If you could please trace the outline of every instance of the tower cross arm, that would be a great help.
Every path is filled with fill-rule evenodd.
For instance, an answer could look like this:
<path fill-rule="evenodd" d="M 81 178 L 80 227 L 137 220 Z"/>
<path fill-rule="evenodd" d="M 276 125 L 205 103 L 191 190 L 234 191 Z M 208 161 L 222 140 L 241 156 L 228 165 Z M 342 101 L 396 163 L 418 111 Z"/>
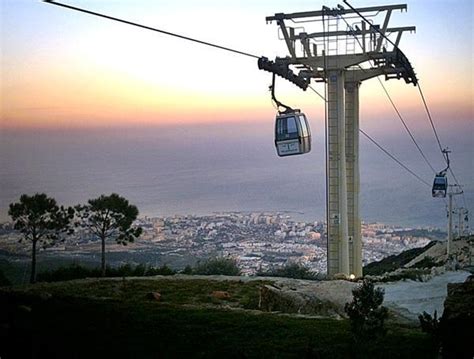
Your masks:
<path fill-rule="evenodd" d="M 297 19 L 309 17 L 320 17 L 324 15 L 332 15 L 336 16 L 355 13 L 355 11 L 351 9 L 333 9 L 325 8 L 325 9 L 317 11 L 299 12 L 286 14 L 282 13 L 278 13 L 272 16 L 265 17 L 267 22 L 280 20 L 284 20 Z M 388 5 L 358 8 L 357 11 L 362 13 L 369 12 L 375 12 L 397 10 L 407 10 L 407 4 L 397 4 L 395 5 Z"/>
<path fill-rule="evenodd" d="M 324 32 L 306 33 L 302 32 L 297 34 L 290 38 L 290 40 L 297 40 L 313 38 L 318 38 L 340 36 L 358 36 L 370 34 L 372 31 L 369 29 L 362 30 L 358 30 L 346 31 L 342 30 L 340 31 Z M 415 26 L 406 26 L 404 27 L 399 27 L 387 28 L 386 33 L 396 33 L 400 34 L 400 33 L 408 31 L 412 32 L 417 30 Z"/>

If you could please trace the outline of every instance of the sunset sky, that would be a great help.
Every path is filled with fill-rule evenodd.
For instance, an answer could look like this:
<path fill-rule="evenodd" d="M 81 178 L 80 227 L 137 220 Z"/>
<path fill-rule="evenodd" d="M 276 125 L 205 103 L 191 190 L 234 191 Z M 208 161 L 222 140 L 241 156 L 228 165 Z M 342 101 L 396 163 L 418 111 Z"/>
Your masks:
<path fill-rule="evenodd" d="M 267 121 L 275 115 L 268 91 L 271 74 L 258 70 L 256 60 L 54 6 L 40 1 L 22 0 L 2 0 L 1 7 L 1 127 L 5 129 L 76 128 L 180 124 L 231 121 Z M 471 0 L 449 1 L 434 1 L 408 0 L 408 12 L 393 12 L 391 26 L 417 26 L 417 33 L 403 35 L 401 47 L 413 64 L 436 120 L 441 128 L 472 129 L 473 91 L 473 39 L 472 34 L 473 6 Z M 284 42 L 279 40 L 276 23 L 266 24 L 265 17 L 274 13 L 319 10 L 324 2 L 306 1 L 221 1 L 217 0 L 189 1 L 87 1 L 69 0 L 69 4 L 108 14 L 271 58 L 287 54 Z M 395 120 L 381 125 L 379 118 L 395 115 L 376 79 L 363 83 L 361 95 L 361 122 L 365 128 L 381 129 L 397 127 Z M 417 88 L 400 81 L 387 81 L 387 87 L 402 112 L 412 120 L 412 126 L 427 126 Z M 278 84 L 280 97 L 292 105 L 304 109 L 311 117 L 323 121 L 323 102 L 312 92 L 304 92 L 281 80 Z M 370 6 L 395 2 L 362 0 L 352 2 L 357 6 Z M 325 1 L 326 5 L 335 7 L 338 1 Z M 316 88 L 323 92 L 322 85 L 316 84 Z"/>
<path fill-rule="evenodd" d="M 0 221 L 7 217 L 7 205 L 24 193 L 44 192 L 56 197 L 61 203 L 76 204 L 98 195 L 113 191 L 125 195 L 146 214 L 205 213 L 222 210 L 287 209 L 306 212 L 310 218 L 322 218 L 324 209 L 324 103 L 313 91 L 304 91 L 281 79 L 277 81 L 277 95 L 281 101 L 306 113 L 313 135 L 313 149 L 308 155 L 282 159 L 275 154 L 273 132 L 276 111 L 270 99 L 271 74 L 257 69 L 257 60 L 59 7 L 36 0 L 0 0 L 1 51 L 0 116 Z M 444 147 L 452 149 L 451 162 L 465 193 L 461 203 L 472 209 L 474 205 L 473 37 L 473 1 L 407 0 L 408 12 L 393 12 L 389 26 L 416 26 L 416 33 L 404 33 L 400 45 L 416 71 Z M 390 159 L 365 138 L 361 138 L 361 203 L 363 218 L 393 222 L 444 226 L 446 214 L 443 202 L 432 199 L 430 185 L 434 171 L 423 160 L 409 137 L 377 80 L 371 79 L 362 83 L 360 95 L 360 126 L 426 181 L 423 185 Z M 320 10 L 323 4 L 333 8 L 343 1 L 235 0 L 168 1 L 160 0 L 67 0 L 69 4 L 273 59 L 288 54 L 284 41 L 279 40 L 276 23 L 266 24 L 265 17 L 276 13 Z M 416 87 L 401 80 L 390 80 L 384 84 L 436 171 L 443 169 L 445 165 Z M 382 0 L 352 0 L 354 6 L 361 7 L 405 2 Z M 312 33 L 314 22 L 294 25 Z M 317 90 L 324 92 L 323 84 L 312 83 Z M 288 194 L 289 187 L 299 189 Z"/>

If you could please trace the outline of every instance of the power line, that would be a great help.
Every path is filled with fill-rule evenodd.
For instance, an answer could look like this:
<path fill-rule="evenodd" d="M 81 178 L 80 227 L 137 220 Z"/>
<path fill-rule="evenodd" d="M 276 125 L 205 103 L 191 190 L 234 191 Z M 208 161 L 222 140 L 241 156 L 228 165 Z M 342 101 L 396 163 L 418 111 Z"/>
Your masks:
<path fill-rule="evenodd" d="M 148 26 L 126 20 L 95 12 L 88 10 L 57 2 L 50 0 L 43 0 L 44 2 L 66 8 L 77 11 L 96 16 L 119 22 L 134 26 L 153 31 L 185 40 L 216 48 L 227 51 L 246 56 L 254 58 L 261 58 L 258 56 L 253 54 L 238 50 L 223 46 L 200 40 L 171 32 Z"/>

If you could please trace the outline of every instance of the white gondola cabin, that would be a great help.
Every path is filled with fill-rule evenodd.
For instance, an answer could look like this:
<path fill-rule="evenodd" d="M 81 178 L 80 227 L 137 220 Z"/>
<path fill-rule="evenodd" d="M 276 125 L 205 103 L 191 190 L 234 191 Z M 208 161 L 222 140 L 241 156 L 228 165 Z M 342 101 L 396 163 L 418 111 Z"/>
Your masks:
<path fill-rule="evenodd" d="M 311 135 L 309 126 L 305 115 L 298 111 L 291 111 L 277 115 L 275 123 L 275 144 L 278 156 L 283 157 L 285 156 L 298 155 L 310 152 L 311 148 Z"/>
<path fill-rule="evenodd" d="M 446 173 L 437 173 L 435 177 L 433 184 L 432 191 L 432 196 L 435 197 L 439 197 L 443 198 L 446 197 L 447 189 L 448 185 L 447 178 L 445 174 Z"/>

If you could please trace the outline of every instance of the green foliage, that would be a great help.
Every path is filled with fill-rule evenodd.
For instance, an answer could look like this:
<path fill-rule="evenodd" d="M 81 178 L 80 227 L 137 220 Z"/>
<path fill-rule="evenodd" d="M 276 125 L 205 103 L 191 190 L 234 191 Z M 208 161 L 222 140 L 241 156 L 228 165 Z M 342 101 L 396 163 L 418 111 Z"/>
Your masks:
<path fill-rule="evenodd" d="M 102 258 L 101 263 L 102 275 L 105 276 L 106 265 L 105 262 L 105 241 L 110 238 L 123 245 L 133 241 L 142 234 L 142 228 L 132 226 L 133 222 L 137 219 L 139 212 L 136 206 L 129 204 L 128 200 L 114 193 L 108 196 L 102 195 L 95 199 L 90 199 L 87 205 L 79 205 L 75 207 L 80 220 L 76 222 L 76 226 L 81 227 L 90 231 L 102 241 Z"/>
<path fill-rule="evenodd" d="M 180 272 L 183 274 L 191 275 L 193 272 L 193 270 L 191 266 L 189 265 L 188 265 Z"/>
<path fill-rule="evenodd" d="M 437 311 L 434 312 L 434 316 L 432 316 L 428 313 L 424 311 L 423 314 L 419 315 L 418 317 L 422 331 L 430 335 L 432 339 L 433 345 L 437 353 L 438 352 L 441 344 L 441 320 L 437 318 Z"/>
<path fill-rule="evenodd" d="M 102 277 L 101 269 L 97 268 L 90 268 L 75 264 L 68 266 L 64 266 L 54 270 L 45 271 L 38 274 L 38 282 L 50 282 L 65 281 L 77 279 L 92 278 Z M 129 264 L 125 264 L 117 268 L 106 266 L 105 277 L 138 277 L 160 275 L 173 275 L 177 273 L 174 270 L 165 265 L 158 267 L 149 266 L 142 264 L 135 266 Z"/>
<path fill-rule="evenodd" d="M 55 199 L 48 197 L 45 193 L 29 196 L 25 194 L 21 195 L 19 202 L 10 204 L 8 213 L 14 223 L 14 229 L 20 231 L 23 235 L 23 240 L 29 240 L 35 243 L 40 242 L 45 247 L 52 244 L 56 241 L 62 239 L 61 235 L 65 233 L 71 233 L 70 223 L 74 215 L 74 209 L 70 207 L 66 208 L 57 206 Z"/>
<path fill-rule="evenodd" d="M 298 279 L 317 280 L 322 278 L 315 273 L 310 271 L 310 269 L 302 265 L 295 263 L 290 263 L 281 268 L 273 269 L 266 272 L 261 272 L 261 271 L 257 273 L 258 276 L 281 277 Z"/>
<path fill-rule="evenodd" d="M 95 235 L 101 239 L 113 238 L 117 242 L 125 245 L 129 242 L 133 242 L 142 232 L 141 227 L 132 227 L 133 222 L 137 219 L 139 212 L 136 206 L 129 204 L 128 200 L 122 197 L 114 193 L 108 196 L 102 195 L 95 199 L 90 199 L 87 205 L 81 206 L 75 206 L 81 221 L 76 224 L 92 231 Z"/>
<path fill-rule="evenodd" d="M 165 276 L 177 274 L 175 273 L 177 272 L 166 265 L 162 265 L 161 267 L 150 267 L 144 272 L 144 276 L 148 276 L 161 275 Z"/>
<path fill-rule="evenodd" d="M 74 209 L 70 207 L 66 208 L 58 206 L 55 199 L 48 197 L 45 193 L 37 194 L 30 196 L 25 194 L 21 195 L 19 202 L 10 204 L 8 213 L 11 217 L 14 223 L 14 229 L 20 231 L 23 235 L 23 240 L 31 241 L 32 245 L 32 265 L 30 281 L 32 284 L 36 279 L 36 253 L 38 243 L 44 247 L 51 245 L 60 240 L 64 240 L 64 234 L 71 234 L 74 230 L 69 226 L 74 216 Z"/>
<path fill-rule="evenodd" d="M 384 325 L 384 321 L 388 316 L 388 309 L 382 306 L 384 298 L 384 290 L 380 288 L 375 288 L 374 283 L 364 279 L 363 284 L 353 290 L 353 302 L 345 304 L 345 311 L 348 315 L 350 320 L 352 333 L 356 343 L 361 344 L 365 344 L 371 341 L 377 340 L 384 336 L 386 332 Z"/>
<path fill-rule="evenodd" d="M 424 247 L 420 248 L 414 248 L 403 252 L 397 255 L 392 255 L 385 258 L 380 261 L 370 263 L 363 267 L 363 271 L 364 275 L 381 275 L 387 272 L 391 272 L 402 267 L 437 243 L 433 241 Z"/>
<path fill-rule="evenodd" d="M 193 274 L 204 275 L 223 275 L 236 276 L 240 275 L 240 269 L 238 268 L 236 260 L 232 258 L 216 257 L 218 258 L 212 258 L 205 261 L 196 265 L 192 272 Z"/>

